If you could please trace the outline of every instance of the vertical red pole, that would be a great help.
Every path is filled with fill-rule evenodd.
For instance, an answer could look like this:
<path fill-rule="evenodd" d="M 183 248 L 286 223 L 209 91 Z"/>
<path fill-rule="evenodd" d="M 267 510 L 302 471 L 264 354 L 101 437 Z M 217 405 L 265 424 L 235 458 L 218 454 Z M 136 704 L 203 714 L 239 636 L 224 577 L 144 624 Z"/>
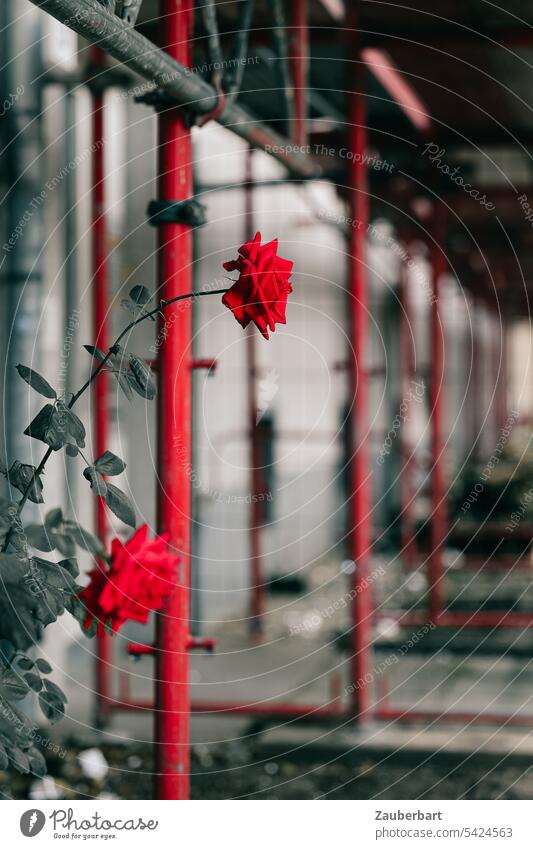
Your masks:
<path fill-rule="evenodd" d="M 171 551 L 181 559 L 174 589 L 156 619 L 156 696 L 155 727 L 156 799 L 187 799 L 189 795 L 189 730 L 190 706 L 187 645 L 189 628 L 191 489 L 190 476 L 191 450 L 191 372 L 190 368 L 192 336 L 191 308 L 181 309 L 178 303 L 159 355 L 158 432 L 158 532 L 169 532 Z M 160 200 L 185 201 L 193 195 L 191 132 L 177 110 L 167 109 L 159 118 L 158 172 Z M 192 291 L 192 234 L 189 226 L 172 223 L 159 226 L 158 297 L 167 299 Z M 162 48 L 185 66 L 190 66 L 194 7 L 189 0 L 161 0 Z"/>
<path fill-rule="evenodd" d="M 249 528 L 250 564 L 250 631 L 253 638 L 260 639 L 263 630 L 264 590 L 261 559 L 261 532 L 262 516 L 259 499 L 252 498 L 250 508 Z M 250 473 L 251 491 L 253 497 L 261 492 L 261 452 L 260 439 L 257 423 L 257 363 L 255 334 L 249 325 L 246 335 L 246 348 L 248 365 L 247 376 Z M 245 241 L 254 235 L 252 149 L 248 148 L 246 155 L 245 184 Z"/>
<path fill-rule="evenodd" d="M 360 89 L 349 94 L 349 148 L 355 155 L 348 161 L 350 194 L 350 216 L 353 222 L 350 234 L 348 261 L 348 282 L 351 350 L 350 363 L 350 388 L 352 403 L 351 423 L 352 441 L 350 471 L 350 538 L 352 558 L 355 565 L 352 582 L 352 655 L 351 659 L 352 709 L 355 716 L 362 718 L 370 709 L 370 690 L 365 681 L 370 668 L 371 636 L 371 602 L 370 587 L 366 583 L 371 545 L 371 482 L 368 458 L 368 379 L 367 375 L 368 307 L 366 245 L 369 212 L 368 207 L 367 172 L 365 162 L 366 142 L 366 108 L 364 90 L 364 72 L 361 64 L 356 66 L 355 86 Z"/>
<path fill-rule="evenodd" d="M 91 201 L 92 263 L 93 287 L 93 339 L 96 346 L 106 352 L 109 346 L 108 310 L 109 306 L 105 205 L 104 93 L 101 89 L 92 86 L 91 94 L 93 151 L 92 156 Z M 103 723 L 110 712 L 112 653 L 112 641 L 107 633 L 96 638 L 96 716 L 98 725 Z M 93 431 L 95 456 L 100 456 L 108 447 L 109 416 L 108 377 L 103 371 L 95 382 L 93 393 L 95 410 Z M 104 500 L 100 498 L 96 500 L 96 528 L 99 539 L 105 544 L 108 536 L 108 525 Z M 92 48 L 91 65 L 96 75 L 102 64 L 103 54 L 97 48 Z"/>
<path fill-rule="evenodd" d="M 508 412 L 508 350 L 507 315 L 505 309 L 499 312 L 495 309 L 493 315 L 495 330 L 494 337 L 495 352 L 496 396 L 496 429 L 495 440 L 497 441 L 499 433 L 506 423 Z M 496 288 L 505 295 L 507 287 L 505 274 L 497 268 L 494 274 Z"/>
<path fill-rule="evenodd" d="M 432 290 L 431 313 L 431 368 L 430 389 L 431 411 L 430 425 L 431 429 L 431 501 L 429 579 L 429 607 L 432 620 L 437 619 L 442 611 L 444 595 L 443 589 L 443 551 L 447 520 L 445 496 L 444 461 L 445 371 L 445 349 L 444 326 L 439 309 L 443 275 L 447 268 L 445 239 L 446 231 L 446 210 L 440 206 L 436 211 L 435 239 L 432 245 Z"/>
<path fill-rule="evenodd" d="M 292 21 L 290 58 L 294 96 L 294 119 L 292 136 L 295 144 L 302 146 L 306 145 L 307 135 L 307 83 L 309 51 L 308 26 L 307 22 L 308 10 L 307 0 L 294 0 L 293 7 L 293 17 Z"/>
<path fill-rule="evenodd" d="M 401 546 L 405 563 L 410 567 L 414 565 L 416 554 L 416 546 L 413 495 L 413 473 L 414 459 L 412 455 L 412 446 L 406 436 L 406 422 L 400 430 L 401 450 L 400 488 L 401 522 Z M 413 327 L 411 317 L 411 304 L 409 286 L 409 272 L 407 262 L 403 262 L 401 268 L 400 293 L 400 364 L 402 391 L 403 399 L 411 398 L 413 391 L 412 383 L 416 377 L 413 344 Z"/>
<path fill-rule="evenodd" d="M 482 386 L 483 370 L 483 358 L 481 334 L 481 329 L 479 319 L 480 309 L 481 311 L 480 302 L 476 297 L 473 301 L 471 322 L 472 326 L 472 359 L 471 382 L 471 420 L 472 458 L 478 458 L 480 454 L 481 442 L 481 429 L 483 398 Z"/>

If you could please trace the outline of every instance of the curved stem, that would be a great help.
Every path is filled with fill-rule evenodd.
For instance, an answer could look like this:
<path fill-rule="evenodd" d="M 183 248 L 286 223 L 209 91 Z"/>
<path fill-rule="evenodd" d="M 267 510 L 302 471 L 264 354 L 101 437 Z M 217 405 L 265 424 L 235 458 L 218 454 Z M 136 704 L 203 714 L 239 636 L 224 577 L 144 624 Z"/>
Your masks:
<path fill-rule="evenodd" d="M 67 406 L 71 409 L 105 367 L 112 356 L 117 353 L 117 347 L 123 339 L 134 327 L 160 312 L 167 307 L 178 301 L 209 295 L 224 294 L 228 288 L 208 291 L 194 292 L 172 298 L 165 301 L 160 301 L 157 307 L 143 314 L 128 324 L 121 332 L 115 341 L 110 347 L 104 358 L 79 390 L 75 393 Z M 32 478 L 23 493 L 17 505 L 17 509 L 13 517 L 2 548 L 2 552 L 6 551 L 11 537 L 14 524 L 20 515 L 25 505 L 34 482 L 34 478 L 41 475 L 54 449 L 49 447 L 42 458 Z"/>

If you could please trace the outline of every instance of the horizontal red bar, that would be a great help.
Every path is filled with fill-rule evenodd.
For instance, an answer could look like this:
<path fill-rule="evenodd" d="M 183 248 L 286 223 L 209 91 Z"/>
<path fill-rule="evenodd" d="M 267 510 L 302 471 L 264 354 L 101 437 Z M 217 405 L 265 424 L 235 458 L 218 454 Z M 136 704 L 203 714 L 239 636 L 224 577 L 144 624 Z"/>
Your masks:
<path fill-rule="evenodd" d="M 135 700 L 127 698 L 122 699 L 120 698 L 108 699 L 108 709 L 111 711 L 122 711 L 126 712 L 141 711 L 154 711 L 154 705 L 153 700 Z"/>
<path fill-rule="evenodd" d="M 145 644 L 139 643 L 129 643 L 127 646 L 127 651 L 129 655 L 137 656 L 142 655 L 153 655 L 155 651 L 154 645 Z"/>
<path fill-rule="evenodd" d="M 207 713 L 235 714 L 281 718 L 294 718 L 341 719 L 348 720 L 353 717 L 346 709 L 339 707 L 330 707 L 281 703 L 248 705 L 244 704 L 199 702 L 193 703 L 191 708 L 194 713 Z M 414 710 L 394 708 L 380 708 L 373 714 L 373 718 L 379 721 L 427 722 L 438 721 L 453 723 L 478 723 L 490 725 L 503 725 L 525 727 L 533 727 L 533 715 L 488 713 L 484 712 L 444 712 L 425 710 Z M 110 709 L 118 711 L 153 711 L 152 701 L 111 699 L 109 703 Z"/>
<path fill-rule="evenodd" d="M 208 638 L 195 637 L 191 636 L 187 643 L 187 649 L 192 650 L 202 650 L 206 651 L 210 653 L 214 653 L 217 643 L 217 639 L 206 637 Z"/>
<path fill-rule="evenodd" d="M 207 369 L 211 371 L 215 371 L 217 367 L 217 360 L 214 358 L 206 358 L 202 359 L 193 359 L 191 362 L 191 369 Z"/>
<path fill-rule="evenodd" d="M 532 563 L 529 557 L 524 557 L 512 555 L 498 555 L 494 557 L 485 557 L 477 555 L 466 555 L 460 562 L 460 569 L 507 571 L 514 569 L 519 570 L 532 568 Z"/>
<path fill-rule="evenodd" d="M 208 713 L 239 714 L 270 717 L 281 717 L 302 718 L 306 717 L 327 718 L 348 718 L 349 715 L 344 707 L 338 706 L 299 705 L 287 703 L 274 703 L 270 702 L 250 704 L 207 702 L 197 702 L 192 704 L 191 708 L 194 713 Z"/>

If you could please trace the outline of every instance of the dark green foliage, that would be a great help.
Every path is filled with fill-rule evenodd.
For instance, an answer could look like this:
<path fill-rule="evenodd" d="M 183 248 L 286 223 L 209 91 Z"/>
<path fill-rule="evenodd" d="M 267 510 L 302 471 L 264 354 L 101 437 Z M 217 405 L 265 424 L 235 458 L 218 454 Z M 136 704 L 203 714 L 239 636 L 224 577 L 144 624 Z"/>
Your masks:
<path fill-rule="evenodd" d="M 66 436 L 62 419 L 56 407 L 50 403 L 44 406 L 23 433 L 41 441 L 48 445 L 55 451 L 60 450 L 66 443 Z"/>
<path fill-rule="evenodd" d="M 39 703 L 44 714 L 52 723 L 64 715 L 66 700 L 65 694 L 50 680 L 42 677 L 41 672 L 52 672 L 50 665 L 39 659 L 35 663 L 24 654 L 16 653 L 12 646 L 11 662 L 7 663 L 4 657 L 0 660 L 0 768 L 5 770 L 10 764 L 22 772 L 31 772 L 38 776 L 46 774 L 46 763 L 41 753 L 33 744 L 36 729 L 34 723 L 14 703 L 22 700 L 31 692 L 39 693 Z M 26 673 L 28 667 L 33 670 Z"/>
<path fill-rule="evenodd" d="M 39 696 L 39 702 L 41 709 L 46 717 L 52 724 L 60 720 L 63 716 L 65 711 L 66 697 L 60 688 L 48 679 L 44 679 L 44 689 Z"/>
<path fill-rule="evenodd" d="M 50 453 L 48 449 L 37 466 L 14 461 L 9 469 L 0 457 L 0 473 L 6 477 L 11 487 L 23 494 L 20 501 L 0 498 L 0 770 L 12 765 L 21 771 L 42 775 L 47 771 L 44 757 L 33 744 L 36 729 L 16 704 L 34 693 L 46 718 L 54 723 L 64 715 L 66 698 L 60 688 L 45 676 L 52 672 L 50 664 L 42 658 L 34 659 L 23 653 L 38 644 L 46 627 L 67 611 L 78 621 L 84 633 L 91 635 L 96 632 L 96 622 L 85 628 L 86 610 L 79 598 L 78 567 L 74 556 L 78 547 L 106 560 L 106 554 L 100 540 L 77 523 L 65 517 L 60 507 L 48 511 L 43 520 L 23 526 L 20 514 L 27 500 L 37 503 L 43 503 L 43 484 L 41 478 Z M 152 370 L 145 360 L 126 350 L 117 341 L 107 353 L 90 344 L 84 347 L 97 364 L 77 394 L 59 393 L 37 371 L 21 364 L 16 367 L 20 377 L 35 391 L 48 400 L 24 431 L 25 435 L 41 442 L 54 452 L 64 449 L 70 458 L 83 457 L 86 435 L 84 424 L 72 408 L 100 371 L 112 373 L 129 401 L 136 394 L 148 400 L 155 398 L 157 386 Z M 96 495 L 104 498 L 108 507 L 122 521 L 135 529 L 135 513 L 132 503 L 123 491 L 104 478 L 123 473 L 127 464 L 111 451 L 105 451 L 91 463 L 85 459 L 84 475 Z M 146 286 L 136 285 L 130 290 L 126 305 L 134 318 L 120 336 L 119 341 L 143 318 L 155 319 L 147 306 L 153 297 Z M 42 554 L 59 553 L 57 561 L 36 555 L 36 551 Z M 167 305 L 162 301 L 158 313 Z"/>
<path fill-rule="evenodd" d="M 101 362 L 105 361 L 105 357 L 106 357 L 105 353 L 96 347 L 91 345 L 83 345 L 84 349 L 96 359 Z"/>
<path fill-rule="evenodd" d="M 142 285 L 136 285 L 130 290 L 129 295 L 130 299 L 136 306 L 143 307 L 152 299 L 152 295 L 146 286 Z"/>
<path fill-rule="evenodd" d="M 40 639 L 43 627 L 54 621 L 64 612 L 66 604 L 76 590 L 77 565 L 75 560 L 68 559 L 55 563 L 36 557 L 29 559 L 21 554 L 0 554 L 0 609 L 3 614 L 0 618 L 0 639 L 8 640 L 17 650 L 25 650 Z"/>
<path fill-rule="evenodd" d="M 104 480 L 103 474 L 111 476 L 121 474 L 126 467 L 124 461 L 112 452 L 107 451 L 95 460 L 94 464 L 85 468 L 83 472 L 84 477 L 89 481 L 95 494 L 104 497 L 108 506 L 113 513 L 126 524 L 136 528 L 135 512 L 129 499 L 124 492 L 114 485 Z"/>
<path fill-rule="evenodd" d="M 157 392 L 157 387 L 152 370 L 145 361 L 130 353 L 129 359 L 130 369 L 130 382 L 134 390 L 141 396 L 149 400 L 153 400 L 156 396 Z"/>
<path fill-rule="evenodd" d="M 129 291 L 129 297 L 121 300 L 121 306 L 133 315 L 139 317 L 144 316 L 155 322 L 155 317 L 151 315 L 147 315 L 146 307 L 153 297 L 147 287 L 143 285 L 136 285 Z"/>

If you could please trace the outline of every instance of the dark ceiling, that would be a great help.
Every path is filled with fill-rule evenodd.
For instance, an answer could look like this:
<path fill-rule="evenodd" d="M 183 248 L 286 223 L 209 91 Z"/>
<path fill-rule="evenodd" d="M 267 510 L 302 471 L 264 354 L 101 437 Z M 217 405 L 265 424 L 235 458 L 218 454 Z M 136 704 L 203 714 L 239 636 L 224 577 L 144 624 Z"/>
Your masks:
<path fill-rule="evenodd" d="M 370 188 L 376 213 L 385 212 L 407 233 L 421 225 L 414 215 L 422 195 L 433 204 L 444 202 L 450 209 L 449 241 L 457 252 L 457 267 L 465 284 L 508 311 L 524 313 L 528 302 L 528 289 L 533 290 L 533 230 L 520 199 L 524 192 L 533 207 L 529 150 L 533 145 L 533 0 L 507 0 L 504 9 L 487 0 L 409 0 L 409 4 L 364 0 L 309 0 L 309 77 L 308 110 L 312 143 L 323 143 L 338 150 L 347 142 L 346 96 L 353 88 L 362 48 L 370 47 L 385 51 L 424 104 L 432 124 L 424 138 L 370 71 L 364 73 L 369 145 L 393 166 L 392 173 L 370 172 Z M 255 4 L 248 52 L 255 60 L 246 66 L 240 99 L 243 104 L 280 132 L 287 130 L 279 61 L 274 44 L 272 3 L 264 0 Z M 490 210 L 458 186 L 422 152 L 430 141 L 445 151 L 442 160 L 452 168 L 458 166 L 462 175 L 489 197 L 494 208 Z M 225 56 L 231 56 L 243 2 L 217 2 L 218 22 Z M 145 0 L 140 26 L 150 38 L 155 38 L 156 0 Z M 329 157 L 325 165 L 342 193 L 345 182 L 346 159 Z M 195 66 L 205 62 L 205 39 L 200 19 L 196 23 Z M 504 152 L 514 153 L 518 165 L 498 166 Z M 290 28 L 295 2 L 285 2 L 285 13 Z M 494 187 L 486 176 L 498 172 Z"/>

